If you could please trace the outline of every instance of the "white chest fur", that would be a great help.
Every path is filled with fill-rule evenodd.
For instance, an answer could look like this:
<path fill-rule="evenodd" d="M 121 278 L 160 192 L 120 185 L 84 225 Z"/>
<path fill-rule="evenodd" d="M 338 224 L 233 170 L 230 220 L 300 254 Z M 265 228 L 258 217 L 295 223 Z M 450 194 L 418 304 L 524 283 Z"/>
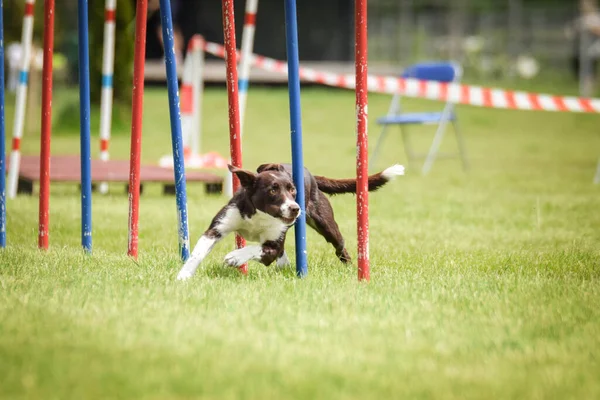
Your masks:
<path fill-rule="evenodd" d="M 234 231 L 238 233 L 248 241 L 262 243 L 269 240 L 278 240 L 283 232 L 288 228 L 282 221 L 258 210 L 251 218 L 245 218 L 241 216 L 238 209 L 234 207 L 227 210 L 226 214 L 221 223 L 229 229 L 226 230 Z"/>

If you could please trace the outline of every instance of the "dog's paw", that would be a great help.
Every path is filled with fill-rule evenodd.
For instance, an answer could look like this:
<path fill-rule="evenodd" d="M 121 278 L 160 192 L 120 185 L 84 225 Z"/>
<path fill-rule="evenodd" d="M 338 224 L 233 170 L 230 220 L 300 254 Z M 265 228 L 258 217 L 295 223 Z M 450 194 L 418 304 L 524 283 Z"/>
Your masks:
<path fill-rule="evenodd" d="M 290 261 L 288 257 L 286 252 L 284 252 L 281 257 L 279 257 L 276 261 L 276 267 L 281 268 L 282 268 L 286 267 L 290 265 Z"/>
<path fill-rule="evenodd" d="M 177 280 L 182 281 L 186 280 L 192 277 L 194 273 L 185 269 L 183 269 L 178 273 L 177 278 Z"/>
<path fill-rule="evenodd" d="M 226 255 L 224 259 L 225 264 L 226 264 L 231 267 L 239 267 L 246 263 L 247 261 L 243 254 L 238 250 L 234 250 Z"/>
<path fill-rule="evenodd" d="M 387 168 L 382 172 L 382 176 L 388 181 L 393 180 L 395 177 L 404 175 L 405 171 L 405 167 L 403 165 L 397 164 Z"/>

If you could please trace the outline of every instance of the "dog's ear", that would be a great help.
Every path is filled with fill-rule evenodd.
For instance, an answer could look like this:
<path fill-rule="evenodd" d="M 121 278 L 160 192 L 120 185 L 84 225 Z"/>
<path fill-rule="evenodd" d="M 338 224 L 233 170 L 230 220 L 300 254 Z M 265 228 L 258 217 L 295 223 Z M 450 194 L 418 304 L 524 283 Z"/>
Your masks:
<path fill-rule="evenodd" d="M 240 181 L 241 185 L 245 188 L 252 188 L 256 180 L 256 174 L 250 171 L 244 170 L 233 166 L 228 163 L 228 168 L 231 172 L 237 176 Z"/>
<path fill-rule="evenodd" d="M 268 164 L 264 164 L 260 165 L 257 169 L 258 174 L 259 173 L 272 170 L 274 171 L 285 172 L 285 168 L 281 164 L 271 163 L 266 163 Z"/>

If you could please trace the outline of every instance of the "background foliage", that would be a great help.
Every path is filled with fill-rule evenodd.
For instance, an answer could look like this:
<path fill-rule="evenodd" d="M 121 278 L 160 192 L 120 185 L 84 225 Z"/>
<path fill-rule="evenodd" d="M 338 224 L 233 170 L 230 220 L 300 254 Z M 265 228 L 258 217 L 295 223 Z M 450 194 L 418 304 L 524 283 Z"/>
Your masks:
<path fill-rule="evenodd" d="M 132 77 L 132 66 L 134 46 L 134 28 L 135 8 L 132 1 L 118 1 L 116 17 L 116 33 L 114 85 L 114 98 L 119 107 L 125 106 L 130 108 Z M 77 0 L 57 0 L 55 7 L 55 52 L 62 52 L 68 58 L 68 81 L 75 84 L 78 82 L 77 29 Z M 91 99 L 92 103 L 100 103 L 102 65 L 102 55 L 104 20 L 104 0 L 89 0 L 90 73 Z M 4 0 L 4 18 L 5 40 L 7 44 L 21 41 L 24 4 L 23 0 Z M 38 0 L 35 5 L 34 14 L 34 23 L 33 44 L 37 47 L 43 47 L 44 1 Z"/>

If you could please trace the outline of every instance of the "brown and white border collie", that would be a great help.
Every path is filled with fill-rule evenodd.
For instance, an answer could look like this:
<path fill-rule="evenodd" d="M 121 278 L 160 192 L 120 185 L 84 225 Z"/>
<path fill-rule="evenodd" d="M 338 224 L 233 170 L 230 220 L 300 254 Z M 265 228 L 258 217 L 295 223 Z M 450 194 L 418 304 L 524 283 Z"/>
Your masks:
<path fill-rule="evenodd" d="M 284 249 L 286 233 L 300 215 L 301 209 L 295 200 L 296 190 L 292 179 L 291 164 L 264 164 L 259 166 L 256 173 L 234 167 L 229 164 L 229 170 L 239 178 L 241 186 L 229 202 L 216 215 L 208 228 L 200 238 L 189 258 L 179 273 L 177 279 L 184 280 L 193 276 L 200 263 L 209 253 L 217 242 L 230 233 L 237 233 L 248 241 L 260 243 L 231 251 L 225 257 L 225 263 L 233 267 L 241 266 L 251 260 L 256 260 L 267 266 L 276 260 L 279 267 L 290 264 Z M 333 179 L 321 176 L 313 176 L 306 168 L 304 174 L 306 214 L 306 223 L 325 238 L 335 249 L 337 257 L 344 263 L 349 263 L 351 259 L 345 247 L 342 235 L 334 218 L 333 210 L 326 194 L 356 193 L 356 179 Z M 395 165 L 368 177 L 369 191 L 374 191 L 396 177 L 404 174 L 404 166 Z"/>

